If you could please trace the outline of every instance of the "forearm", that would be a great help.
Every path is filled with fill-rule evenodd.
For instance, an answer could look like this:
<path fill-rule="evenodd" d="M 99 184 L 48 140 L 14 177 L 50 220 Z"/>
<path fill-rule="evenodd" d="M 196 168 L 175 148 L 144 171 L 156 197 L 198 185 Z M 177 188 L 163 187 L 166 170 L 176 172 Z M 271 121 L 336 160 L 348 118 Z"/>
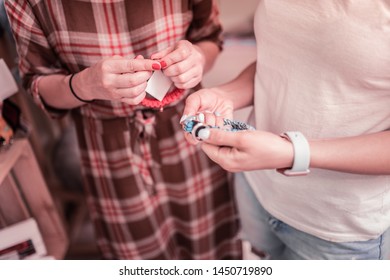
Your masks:
<path fill-rule="evenodd" d="M 193 45 L 198 48 L 202 54 L 204 58 L 203 62 L 202 60 L 203 66 L 203 72 L 205 73 L 209 71 L 212 67 L 220 51 L 219 47 L 214 43 L 209 41 L 202 41 Z"/>
<path fill-rule="evenodd" d="M 256 69 L 256 63 L 254 62 L 245 69 L 233 80 L 227 83 L 217 87 L 217 89 L 223 92 L 223 96 L 229 99 L 233 102 L 235 110 L 249 106 L 253 105 L 254 91 L 254 80 Z"/>
<path fill-rule="evenodd" d="M 309 141 L 311 152 L 311 168 L 317 168 L 326 169 L 344 172 L 362 174 L 390 174 L 390 131 L 383 132 L 355 137 L 335 139 L 330 139 Z"/>
<path fill-rule="evenodd" d="M 69 88 L 69 83 L 70 75 L 50 75 L 42 77 L 39 82 L 38 89 L 41 96 L 47 105 L 55 108 L 62 109 L 71 109 L 85 104 L 74 97 Z M 73 79 L 72 84 L 76 93 L 78 88 L 78 78 L 76 75 Z"/>

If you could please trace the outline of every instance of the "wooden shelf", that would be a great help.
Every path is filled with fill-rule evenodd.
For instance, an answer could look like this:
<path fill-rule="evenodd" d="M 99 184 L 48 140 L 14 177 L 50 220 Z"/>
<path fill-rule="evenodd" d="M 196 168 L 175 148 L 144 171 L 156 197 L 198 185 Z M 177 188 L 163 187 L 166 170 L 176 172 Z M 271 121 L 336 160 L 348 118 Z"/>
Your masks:
<path fill-rule="evenodd" d="M 27 139 L 20 139 L 15 141 L 9 150 L 0 153 L 0 228 L 6 226 L 19 222 L 30 217 L 34 218 L 37 223 L 45 244 L 48 254 L 52 256 L 56 259 L 63 259 L 66 253 L 68 246 L 68 239 L 64 225 L 57 210 L 30 145 Z"/>

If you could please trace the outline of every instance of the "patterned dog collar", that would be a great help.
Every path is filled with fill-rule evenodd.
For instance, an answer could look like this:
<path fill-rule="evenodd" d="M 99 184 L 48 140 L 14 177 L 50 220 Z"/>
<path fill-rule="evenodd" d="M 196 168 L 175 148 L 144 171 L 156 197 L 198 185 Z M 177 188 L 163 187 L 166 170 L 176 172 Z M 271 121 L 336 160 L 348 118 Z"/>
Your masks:
<path fill-rule="evenodd" d="M 236 131 L 249 130 L 254 130 L 256 129 L 252 126 L 246 123 L 240 121 L 227 119 L 225 117 L 223 120 L 223 125 L 222 127 L 218 126 L 212 126 L 205 124 L 200 121 L 199 120 L 198 116 L 189 116 L 181 122 L 182 127 L 185 132 L 191 133 L 194 138 L 198 140 L 199 140 L 198 136 L 198 132 L 202 129 L 207 128 L 216 128 L 234 132 Z"/>

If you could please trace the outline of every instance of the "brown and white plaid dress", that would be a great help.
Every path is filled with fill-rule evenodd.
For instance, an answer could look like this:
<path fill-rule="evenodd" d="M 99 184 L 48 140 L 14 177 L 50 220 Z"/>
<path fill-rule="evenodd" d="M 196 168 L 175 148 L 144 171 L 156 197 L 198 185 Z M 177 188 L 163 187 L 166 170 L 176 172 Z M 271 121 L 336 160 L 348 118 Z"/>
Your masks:
<path fill-rule="evenodd" d="M 241 257 L 241 248 L 237 238 L 238 223 L 231 190 L 227 182 L 227 174 L 207 158 L 197 147 L 189 145 L 185 140 L 179 122 L 183 106 L 183 99 L 159 112 L 118 102 L 95 101 L 72 111 L 76 123 L 84 173 L 87 199 L 99 245 L 104 258 L 111 259 L 237 259 Z M 194 43 L 204 40 L 209 40 L 221 45 L 217 6 L 213 0 L 105 0 L 27 0 L 5 1 L 17 44 L 20 60 L 19 64 L 25 87 L 31 92 L 36 102 L 54 116 L 59 112 L 43 104 L 37 89 L 38 79 L 44 75 L 77 73 L 106 57 L 117 55 L 125 57 L 134 57 L 140 54 L 146 57 L 173 44 L 179 40 L 186 39 Z"/>

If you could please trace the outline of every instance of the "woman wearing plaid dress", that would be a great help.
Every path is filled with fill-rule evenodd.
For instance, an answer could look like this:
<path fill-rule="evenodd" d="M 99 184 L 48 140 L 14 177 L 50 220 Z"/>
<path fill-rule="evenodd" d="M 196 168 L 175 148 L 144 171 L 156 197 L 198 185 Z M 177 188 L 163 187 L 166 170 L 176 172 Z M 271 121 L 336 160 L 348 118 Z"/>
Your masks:
<path fill-rule="evenodd" d="M 19 0 L 5 2 L 18 49 L 20 70 L 25 88 L 29 91 L 40 106 L 52 115 L 60 115 L 70 110 L 76 123 L 88 205 L 96 232 L 99 247 L 105 259 L 236 259 L 242 257 L 237 237 L 237 218 L 226 173 L 213 163 L 196 147 L 186 143 L 179 122 L 185 97 L 200 83 L 203 73 L 211 67 L 221 48 L 221 27 L 217 18 L 218 8 L 213 0 L 183 1 L 166 0 L 100 1 L 66 1 Z M 171 79 L 175 86 L 161 102 L 145 97 L 146 83 L 153 71 L 160 70 Z"/>

